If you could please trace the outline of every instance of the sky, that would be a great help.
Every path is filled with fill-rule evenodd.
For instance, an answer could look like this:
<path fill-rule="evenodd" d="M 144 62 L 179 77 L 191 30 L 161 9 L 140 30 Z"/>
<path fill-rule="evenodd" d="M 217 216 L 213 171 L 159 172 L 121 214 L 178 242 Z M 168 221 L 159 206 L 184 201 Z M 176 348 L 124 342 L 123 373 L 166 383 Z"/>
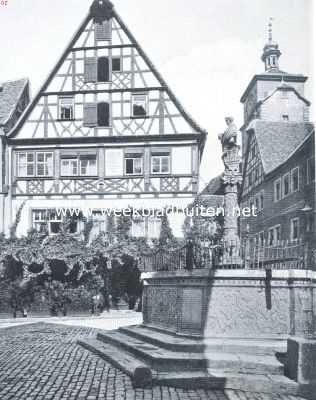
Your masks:
<path fill-rule="evenodd" d="M 313 87 L 312 73 L 313 63 L 313 0 L 146 0 L 113 0 L 116 9 L 154 64 L 161 73 L 184 107 L 202 127 L 208 131 L 208 137 L 201 165 L 201 189 L 213 177 L 222 172 L 221 148 L 217 135 L 225 130 L 225 116 L 233 115 L 238 128 L 242 125 L 242 108 L 240 98 L 254 74 L 263 72 L 264 67 L 261 61 L 262 48 L 267 40 L 267 28 L 269 17 L 273 17 L 273 39 L 278 42 L 282 53 L 280 60 L 280 68 L 288 72 L 305 74 L 310 77 L 306 84 L 306 97 L 312 101 Z M 34 96 L 65 48 L 89 9 L 92 0 L 7 0 L 7 5 L 0 5 L 0 81 L 25 77 L 30 78 L 32 95 Z"/>

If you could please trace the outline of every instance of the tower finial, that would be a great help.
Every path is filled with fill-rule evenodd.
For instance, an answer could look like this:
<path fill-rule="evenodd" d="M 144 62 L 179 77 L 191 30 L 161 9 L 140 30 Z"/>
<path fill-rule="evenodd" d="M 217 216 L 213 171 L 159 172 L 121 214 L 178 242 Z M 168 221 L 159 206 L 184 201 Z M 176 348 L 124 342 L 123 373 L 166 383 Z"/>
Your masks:
<path fill-rule="evenodd" d="M 268 31 L 268 40 L 263 50 L 262 61 L 264 62 L 265 66 L 265 71 L 270 72 L 274 72 L 279 70 L 279 58 L 281 54 L 279 47 L 277 43 L 273 41 L 272 29 L 273 25 L 272 23 L 274 19 L 275 18 L 271 17 L 269 18 Z"/>
<path fill-rule="evenodd" d="M 271 17 L 269 18 L 268 31 L 268 39 L 269 43 L 272 43 L 272 31 L 273 23 L 272 25 L 273 19 L 273 17 Z"/>

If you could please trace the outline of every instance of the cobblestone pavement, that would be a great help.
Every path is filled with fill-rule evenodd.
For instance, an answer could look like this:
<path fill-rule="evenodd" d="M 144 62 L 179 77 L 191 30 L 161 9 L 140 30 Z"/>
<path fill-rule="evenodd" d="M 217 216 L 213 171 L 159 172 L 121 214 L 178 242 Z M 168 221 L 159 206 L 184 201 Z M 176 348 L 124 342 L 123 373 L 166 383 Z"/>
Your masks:
<path fill-rule="evenodd" d="M 134 389 L 128 376 L 113 367 L 108 363 L 77 345 L 75 341 L 79 338 L 95 335 L 96 329 L 85 327 L 73 327 L 40 323 L 31 325 L 17 326 L 12 328 L 0 330 L 0 400 L 57 400 L 61 399 L 74 400 L 95 400 L 99 399 L 114 400 L 299 400 L 295 397 L 289 396 L 254 394 L 237 391 L 226 391 L 184 390 L 165 387 L 155 387 L 151 389 Z"/>

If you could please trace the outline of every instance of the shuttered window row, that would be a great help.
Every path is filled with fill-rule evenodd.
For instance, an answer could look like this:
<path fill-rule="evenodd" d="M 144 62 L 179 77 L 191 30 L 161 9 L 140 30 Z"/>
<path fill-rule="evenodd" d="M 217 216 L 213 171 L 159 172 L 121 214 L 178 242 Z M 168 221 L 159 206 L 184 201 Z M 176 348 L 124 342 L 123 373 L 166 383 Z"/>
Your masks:
<path fill-rule="evenodd" d="M 100 102 L 98 103 L 86 103 L 83 110 L 84 110 L 83 114 L 84 120 L 84 126 L 89 127 L 97 127 L 95 126 L 104 127 L 110 127 L 110 107 L 109 103 L 105 102 Z"/>

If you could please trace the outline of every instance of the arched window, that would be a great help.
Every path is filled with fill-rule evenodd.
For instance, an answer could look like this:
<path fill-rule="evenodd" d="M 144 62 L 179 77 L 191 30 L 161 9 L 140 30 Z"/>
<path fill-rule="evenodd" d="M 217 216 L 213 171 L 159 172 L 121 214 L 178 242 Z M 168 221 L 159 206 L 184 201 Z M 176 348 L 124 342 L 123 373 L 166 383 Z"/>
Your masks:
<path fill-rule="evenodd" d="M 97 67 L 98 75 L 98 82 L 109 82 L 109 61 L 108 57 L 99 57 L 98 60 L 98 69 Z"/>
<path fill-rule="evenodd" d="M 109 127 L 110 125 L 110 108 L 109 103 L 105 102 L 99 102 L 97 106 L 97 110 L 98 126 Z"/>

